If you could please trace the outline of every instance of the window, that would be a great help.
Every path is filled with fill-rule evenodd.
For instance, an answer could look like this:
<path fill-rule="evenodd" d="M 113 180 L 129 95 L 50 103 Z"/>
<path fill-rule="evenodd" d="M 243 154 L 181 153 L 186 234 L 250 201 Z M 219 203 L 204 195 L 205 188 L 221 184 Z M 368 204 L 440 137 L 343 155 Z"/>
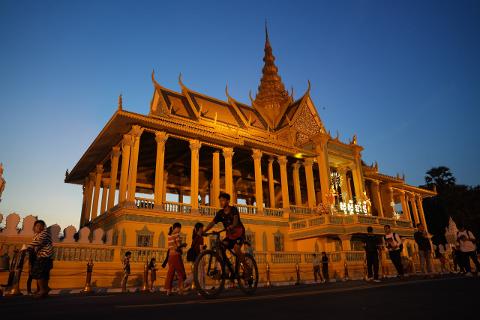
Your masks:
<path fill-rule="evenodd" d="M 153 232 L 149 231 L 146 225 L 144 225 L 143 229 L 139 230 L 136 231 L 137 235 L 137 247 L 152 247 L 153 245 Z"/>
<path fill-rule="evenodd" d="M 152 247 L 152 236 L 150 235 L 137 235 L 137 246 L 140 247 Z"/>
<path fill-rule="evenodd" d="M 281 234 L 278 230 L 278 232 L 274 234 L 274 239 L 275 251 L 278 252 L 283 252 L 284 250 L 284 238 L 283 234 Z"/>
<path fill-rule="evenodd" d="M 159 240 L 158 247 L 161 248 L 165 248 L 165 244 L 166 240 L 165 239 L 165 235 L 163 231 L 162 231 L 159 236 Z"/>

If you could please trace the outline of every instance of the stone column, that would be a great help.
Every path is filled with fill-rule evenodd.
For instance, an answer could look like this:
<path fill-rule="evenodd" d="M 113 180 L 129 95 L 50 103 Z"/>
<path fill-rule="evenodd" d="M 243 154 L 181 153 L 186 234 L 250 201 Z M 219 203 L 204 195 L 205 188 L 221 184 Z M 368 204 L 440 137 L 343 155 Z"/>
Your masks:
<path fill-rule="evenodd" d="M 306 177 L 307 191 L 308 207 L 312 208 L 316 206 L 315 192 L 314 183 L 313 172 L 312 167 L 313 163 L 313 159 L 309 158 L 306 158 L 304 162 L 305 174 Z"/>
<path fill-rule="evenodd" d="M 87 223 L 91 220 L 92 206 L 92 202 L 94 189 L 95 183 L 95 176 L 96 176 L 94 172 L 92 172 L 91 174 L 90 172 L 88 179 L 88 183 L 86 205 L 86 218 L 84 222 Z"/>
<path fill-rule="evenodd" d="M 426 221 L 424 212 L 423 207 L 422 195 L 418 195 L 415 197 L 417 201 L 417 206 L 418 212 L 422 225 L 424 225 L 426 231 L 428 232 L 427 222 Z"/>
<path fill-rule="evenodd" d="M 119 203 L 125 202 L 126 198 L 126 194 L 128 178 L 128 172 L 130 157 L 132 142 L 132 138 L 130 134 L 125 134 L 123 137 L 121 148 L 122 146 L 122 155 L 121 172 L 119 188 L 119 195 L 118 199 Z"/>
<path fill-rule="evenodd" d="M 223 154 L 225 162 L 225 192 L 229 194 L 232 198 L 233 200 L 233 176 L 232 159 L 234 152 L 233 153 L 233 148 L 223 148 Z"/>
<path fill-rule="evenodd" d="M 373 204 L 377 210 L 377 213 L 379 217 L 384 217 L 383 209 L 383 205 L 381 197 L 379 185 L 379 181 L 375 180 L 372 180 L 371 182 L 372 192 L 372 196 Z"/>
<path fill-rule="evenodd" d="M 168 138 L 168 133 L 160 131 L 155 131 L 155 137 L 157 145 L 156 156 L 155 174 L 154 195 L 154 204 L 157 208 L 161 208 L 163 201 L 164 176 L 164 162 L 165 148 L 165 144 Z"/>
<path fill-rule="evenodd" d="M 416 226 L 416 224 L 420 223 L 420 221 L 419 216 L 415 199 L 415 195 L 413 194 L 411 194 L 410 197 L 410 201 L 412 208 L 413 213 L 415 221 L 414 225 Z"/>
<path fill-rule="evenodd" d="M 294 191 L 295 203 L 297 206 L 301 206 L 302 205 L 302 201 L 300 185 L 299 170 L 301 163 L 298 161 L 293 164 L 293 175 Z"/>
<path fill-rule="evenodd" d="M 268 160 L 268 183 L 269 189 L 268 187 L 269 193 L 269 198 L 270 206 L 271 208 L 275 208 L 275 190 L 274 183 L 273 164 L 274 160 L 271 156 Z"/>
<path fill-rule="evenodd" d="M 166 201 L 167 188 L 168 176 L 168 172 L 164 172 L 164 178 L 162 191 L 163 193 L 162 197 L 163 201 L 164 204 Z"/>
<path fill-rule="evenodd" d="M 95 181 L 95 185 L 93 201 L 91 216 L 91 220 L 93 220 L 97 217 L 98 211 L 98 205 L 100 193 L 101 181 L 103 173 L 103 165 L 100 164 L 96 166 Z"/>
<path fill-rule="evenodd" d="M 348 202 L 350 199 L 349 190 L 347 181 L 347 177 L 346 172 L 347 174 L 347 168 L 343 167 L 339 167 L 338 169 L 337 167 L 337 171 L 340 176 L 340 180 L 341 182 L 340 186 L 342 193 L 342 201 L 344 202 Z"/>
<path fill-rule="evenodd" d="M 191 204 L 192 210 L 198 210 L 198 204 L 199 182 L 199 152 L 201 144 L 198 140 L 192 139 L 194 140 L 190 140 L 191 160 L 191 181 L 190 194 Z"/>
<path fill-rule="evenodd" d="M 353 178 L 356 197 L 356 201 L 363 201 L 364 199 L 364 184 L 362 171 L 361 156 L 361 147 L 357 146 L 356 145 L 355 152 L 355 163 L 354 167 L 352 171 L 352 176 Z"/>
<path fill-rule="evenodd" d="M 211 206 L 217 208 L 220 206 L 219 203 L 219 199 L 218 199 L 220 192 L 220 153 L 219 151 L 215 151 L 214 153 L 213 151 L 212 164 L 212 174 L 213 172 L 212 181 L 212 190 L 210 202 L 211 202 Z"/>
<path fill-rule="evenodd" d="M 137 181 L 138 159 L 139 154 L 140 140 L 141 135 L 145 129 L 137 125 L 133 125 L 131 132 L 133 142 L 132 151 L 130 155 L 130 163 L 128 179 L 127 201 L 131 203 L 135 202 L 135 197 Z"/>
<path fill-rule="evenodd" d="M 287 168 L 287 160 L 286 156 L 280 156 L 278 157 L 278 161 L 280 168 L 281 183 L 282 195 L 282 206 L 284 210 L 288 210 L 290 209 L 289 196 L 288 181 Z"/>
<path fill-rule="evenodd" d="M 394 215 L 394 207 L 391 206 L 392 202 L 394 203 L 393 190 L 393 188 L 389 186 L 388 185 L 386 191 L 387 189 L 388 201 L 389 199 L 388 204 L 389 211 L 387 212 L 390 212 L 392 218 Z"/>
<path fill-rule="evenodd" d="M 112 148 L 111 159 L 111 163 L 110 184 L 109 188 L 108 199 L 107 210 L 111 209 L 114 205 L 116 188 L 117 182 L 118 168 L 120 153 L 120 147 L 116 146 Z"/>
<path fill-rule="evenodd" d="M 403 190 L 399 190 L 400 194 L 401 203 L 402 207 L 403 215 L 407 220 L 411 221 L 411 219 L 409 211 L 408 204 L 405 197 L 405 193 Z"/>
<path fill-rule="evenodd" d="M 86 177 L 84 181 L 84 183 L 82 187 L 83 196 L 82 205 L 82 212 L 80 222 L 80 227 L 82 227 L 89 219 L 89 209 L 91 206 L 91 200 L 89 200 L 90 195 L 89 194 L 90 189 L 89 188 L 90 182 L 88 177 Z"/>
<path fill-rule="evenodd" d="M 108 193 L 108 187 L 111 179 L 105 178 L 103 179 L 102 180 L 102 187 L 103 185 L 102 192 L 102 197 L 99 214 L 102 214 L 106 212 L 107 201 Z"/>
<path fill-rule="evenodd" d="M 328 195 L 330 191 L 330 170 L 328 158 L 327 144 L 330 137 L 326 134 L 322 133 L 313 139 L 315 144 L 315 149 L 317 156 L 317 163 L 319 170 L 319 177 L 321 189 L 322 198 L 321 200 L 325 205 L 328 201 Z"/>
<path fill-rule="evenodd" d="M 257 212 L 262 214 L 263 210 L 263 185 L 261 167 L 262 151 L 261 151 L 257 149 L 253 149 L 253 151 L 252 156 L 254 160 L 255 182 L 255 188 L 256 200 Z"/>

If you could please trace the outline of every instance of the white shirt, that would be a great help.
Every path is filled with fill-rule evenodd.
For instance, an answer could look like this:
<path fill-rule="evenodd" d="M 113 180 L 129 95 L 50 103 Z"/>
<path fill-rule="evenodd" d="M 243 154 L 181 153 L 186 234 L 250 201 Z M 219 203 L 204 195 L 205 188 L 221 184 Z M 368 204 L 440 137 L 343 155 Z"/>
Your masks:
<path fill-rule="evenodd" d="M 399 250 L 402 243 L 402 241 L 399 235 L 395 233 L 391 232 L 391 233 L 385 235 L 385 238 L 386 242 L 389 242 L 391 241 L 391 245 L 393 246 L 388 246 L 387 243 L 386 243 L 385 244 L 388 250 L 391 251 Z"/>
<path fill-rule="evenodd" d="M 457 241 L 459 245 L 459 248 L 461 252 L 469 252 L 474 251 L 476 250 L 475 239 L 475 238 L 471 231 L 465 230 L 463 231 L 459 231 L 457 234 Z M 467 240 L 462 241 L 460 238 L 463 236 L 467 238 Z"/>

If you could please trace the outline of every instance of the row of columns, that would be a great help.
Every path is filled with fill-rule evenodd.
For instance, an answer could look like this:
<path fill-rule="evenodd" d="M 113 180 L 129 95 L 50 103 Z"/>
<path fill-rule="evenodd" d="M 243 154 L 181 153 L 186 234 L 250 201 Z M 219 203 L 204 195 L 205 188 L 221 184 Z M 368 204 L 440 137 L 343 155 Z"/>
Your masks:
<path fill-rule="evenodd" d="M 400 201 L 402 206 L 402 210 L 408 220 L 409 220 L 415 225 L 421 222 L 426 228 L 427 226 L 423 208 L 423 199 L 421 195 L 410 192 L 404 190 L 396 189 L 400 194 Z M 385 213 L 384 209 L 391 209 L 390 203 L 394 202 L 394 188 L 388 185 L 386 187 L 386 191 L 388 199 L 388 206 L 383 207 L 384 202 L 382 200 L 380 186 L 380 181 L 376 180 L 371 180 L 371 195 L 373 204 L 377 210 L 379 217 L 384 217 Z M 413 221 L 412 219 L 412 213 L 413 215 Z M 393 211 L 393 207 L 391 210 Z"/>

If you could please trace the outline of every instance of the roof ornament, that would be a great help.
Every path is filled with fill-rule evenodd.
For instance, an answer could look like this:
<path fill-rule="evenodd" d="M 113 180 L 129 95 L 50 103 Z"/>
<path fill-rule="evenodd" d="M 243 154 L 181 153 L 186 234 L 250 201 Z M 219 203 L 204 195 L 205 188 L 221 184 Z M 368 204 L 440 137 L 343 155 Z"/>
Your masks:
<path fill-rule="evenodd" d="M 358 135 L 354 134 L 351 141 L 350 140 L 350 144 L 357 145 L 357 136 Z"/>
<path fill-rule="evenodd" d="M 118 98 L 118 110 L 122 110 L 123 106 L 123 97 L 121 93 Z"/>
<path fill-rule="evenodd" d="M 214 123 L 216 126 L 218 116 L 218 112 L 215 112 Z"/>
<path fill-rule="evenodd" d="M 251 102 L 253 108 L 254 104 L 254 100 L 252 96 L 252 92 L 253 91 L 249 90 L 249 98 Z"/>
<path fill-rule="evenodd" d="M 182 74 L 180 71 L 178 78 L 178 82 L 181 87 L 184 88 L 186 87 L 183 82 L 182 79 Z"/>
<path fill-rule="evenodd" d="M 292 100 L 294 100 L 294 89 L 292 85 L 291 88 L 291 94 L 290 95 Z"/>
<path fill-rule="evenodd" d="M 340 135 L 338 130 L 336 130 L 336 135 L 335 140 L 339 141 L 339 139 Z"/>

